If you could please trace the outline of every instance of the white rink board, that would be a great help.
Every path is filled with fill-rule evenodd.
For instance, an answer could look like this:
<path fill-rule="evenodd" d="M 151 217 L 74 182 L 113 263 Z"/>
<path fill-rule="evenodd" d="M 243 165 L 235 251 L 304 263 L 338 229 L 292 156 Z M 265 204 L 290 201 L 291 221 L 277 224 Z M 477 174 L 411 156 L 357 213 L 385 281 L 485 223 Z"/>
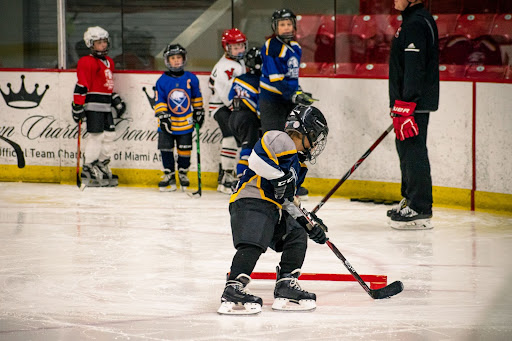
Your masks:
<path fill-rule="evenodd" d="M 512 150 L 512 84 L 481 83 L 477 85 L 476 130 L 477 142 L 476 146 L 477 190 L 500 193 L 512 193 Z"/>
<path fill-rule="evenodd" d="M 361 156 L 385 130 L 391 123 L 388 113 L 388 89 L 387 80 L 333 78 L 301 78 L 301 86 L 320 100 L 317 105 L 326 115 L 330 129 L 327 147 L 317 164 L 310 167 L 310 176 L 320 178 L 340 178 Z M 25 83 L 28 93 L 33 92 L 35 83 L 39 83 L 38 94 L 42 93 L 46 85 L 50 86 L 38 107 L 31 109 L 15 109 L 7 106 L 5 100 L 0 99 L 0 134 L 19 144 L 25 152 L 27 165 L 55 166 L 72 167 L 77 163 L 72 153 L 76 153 L 76 125 L 72 120 L 70 106 L 77 75 L 73 72 L 32 72 L 8 71 L 0 73 L 0 87 L 4 93 L 8 93 L 7 83 L 11 83 L 14 92 L 18 92 L 21 84 L 20 76 L 25 74 Z M 434 186 L 470 189 L 472 181 L 471 173 L 472 115 L 472 82 L 441 82 L 440 110 L 431 114 L 428 143 Z M 478 190 L 512 194 L 512 181 L 506 173 L 511 169 L 512 159 L 506 148 L 512 144 L 509 131 L 512 126 L 509 113 L 511 108 L 511 84 L 479 84 L 477 88 L 477 164 Z M 153 87 L 160 74 L 146 73 L 117 73 L 115 77 L 115 89 L 127 103 L 127 112 L 121 121 L 117 121 L 115 152 L 112 162 L 112 168 L 149 169 L 162 169 L 157 148 L 156 120 L 143 87 L 152 98 Z M 399 165 L 394 143 L 394 132 L 386 138 L 351 177 L 351 179 L 399 183 L 400 179 Z M 201 132 L 201 151 L 202 171 L 217 172 L 221 135 L 216 122 L 208 116 Z M 15 164 L 15 157 L 7 144 L 1 143 L 0 148 L 0 164 Z M 206 108 L 210 92 L 207 86 L 208 76 L 200 74 L 199 78 Z M 196 160 L 193 152 L 191 171 L 195 170 Z M 496 142 L 491 145 L 485 142 L 491 138 Z M 87 134 L 83 141 L 87 144 Z"/>

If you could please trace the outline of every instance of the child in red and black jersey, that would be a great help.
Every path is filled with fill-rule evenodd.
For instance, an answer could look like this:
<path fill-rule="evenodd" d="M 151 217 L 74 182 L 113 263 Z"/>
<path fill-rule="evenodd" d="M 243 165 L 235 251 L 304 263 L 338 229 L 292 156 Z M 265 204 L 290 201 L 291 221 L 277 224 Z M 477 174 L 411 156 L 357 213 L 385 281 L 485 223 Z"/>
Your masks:
<path fill-rule="evenodd" d="M 117 93 L 113 92 L 114 84 L 113 78 L 114 64 L 113 60 L 107 56 L 109 44 L 109 33 L 101 27 L 97 26 L 88 28 L 84 35 L 85 45 L 91 49 L 91 54 L 83 57 L 78 61 L 77 70 L 78 81 L 75 87 L 72 106 L 72 112 L 73 118 L 77 123 L 85 118 L 87 123 L 87 132 L 91 135 L 84 151 L 85 161 L 81 175 L 83 183 L 87 186 L 95 187 L 106 186 L 118 186 L 118 177 L 112 173 L 109 167 L 115 133 L 115 127 L 111 107 L 115 109 L 118 118 L 122 116 L 127 107 Z"/>

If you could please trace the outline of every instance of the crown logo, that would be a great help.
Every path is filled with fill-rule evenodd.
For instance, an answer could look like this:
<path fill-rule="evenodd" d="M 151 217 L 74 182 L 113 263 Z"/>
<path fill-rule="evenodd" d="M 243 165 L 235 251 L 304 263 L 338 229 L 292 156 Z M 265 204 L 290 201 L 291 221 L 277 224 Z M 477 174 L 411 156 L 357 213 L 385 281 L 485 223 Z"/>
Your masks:
<path fill-rule="evenodd" d="M 46 85 L 44 90 L 42 94 L 37 94 L 37 90 L 39 86 L 36 82 L 34 91 L 32 93 L 28 93 L 25 87 L 25 83 L 24 82 L 25 76 L 21 74 L 21 79 L 22 81 L 20 90 L 16 93 L 13 92 L 11 88 L 11 83 L 7 83 L 7 87 L 9 88 L 9 93 L 4 93 L 0 86 L 0 91 L 6 103 L 10 107 L 20 109 L 29 109 L 37 107 L 40 103 L 47 90 L 49 89 L 49 85 Z"/>
<path fill-rule="evenodd" d="M 150 97 L 148 93 L 146 91 L 146 87 L 143 87 L 142 89 L 146 95 L 147 98 L 152 109 L 153 109 L 156 102 L 155 98 L 156 96 L 156 88 L 154 85 L 152 88 L 154 94 L 153 97 Z"/>

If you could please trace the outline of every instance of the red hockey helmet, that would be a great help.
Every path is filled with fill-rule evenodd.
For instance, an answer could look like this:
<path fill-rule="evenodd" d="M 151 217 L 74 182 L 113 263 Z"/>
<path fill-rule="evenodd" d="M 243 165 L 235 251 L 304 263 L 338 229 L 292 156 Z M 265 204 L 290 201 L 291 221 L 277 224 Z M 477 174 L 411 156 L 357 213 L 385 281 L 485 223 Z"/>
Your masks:
<path fill-rule="evenodd" d="M 242 43 L 245 44 L 245 48 L 247 51 L 247 38 L 240 30 L 236 28 L 231 28 L 233 29 L 228 29 L 223 32 L 222 36 L 222 40 L 221 40 L 223 48 L 230 58 L 237 60 L 243 59 L 244 54 L 240 55 L 233 55 L 230 50 L 229 45 Z"/>

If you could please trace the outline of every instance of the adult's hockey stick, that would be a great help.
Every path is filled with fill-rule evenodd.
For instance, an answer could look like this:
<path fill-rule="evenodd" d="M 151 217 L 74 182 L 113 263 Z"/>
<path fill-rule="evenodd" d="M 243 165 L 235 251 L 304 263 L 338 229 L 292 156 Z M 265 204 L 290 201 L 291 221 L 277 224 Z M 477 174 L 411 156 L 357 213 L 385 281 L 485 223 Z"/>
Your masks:
<path fill-rule="evenodd" d="M 360 165 L 381 142 L 393 128 L 393 124 L 391 124 L 380 136 L 372 145 L 361 157 L 349 170 L 338 182 L 325 196 L 317 205 L 312 211 L 312 213 L 316 213 L 326 202 L 337 190 L 350 176 Z"/>
<path fill-rule="evenodd" d="M 0 140 L 1 139 L 11 145 L 14 150 L 16 153 L 17 160 L 17 164 L 18 168 L 24 168 L 25 166 L 25 161 L 24 154 L 20 146 L 16 143 L 2 136 L 0 136 Z"/>
<path fill-rule="evenodd" d="M 195 124 L 196 136 L 196 140 L 197 160 L 197 165 L 198 185 L 198 189 L 196 192 L 190 193 L 188 194 L 192 197 L 201 197 L 202 193 L 201 174 L 200 150 L 200 145 L 199 124 L 197 123 Z"/>
<path fill-rule="evenodd" d="M 328 240 L 326 243 L 336 256 L 340 259 L 351 274 L 359 283 L 368 294 L 374 299 L 379 299 L 388 298 L 392 296 L 396 295 L 403 291 L 403 283 L 400 281 L 396 281 L 382 288 L 376 289 L 370 289 L 368 286 L 348 261 L 343 255 L 336 247 L 333 243 Z M 310 225 L 314 226 L 315 224 L 311 218 L 311 214 L 301 207 L 297 199 L 295 199 L 294 203 L 302 214 L 307 220 Z"/>

